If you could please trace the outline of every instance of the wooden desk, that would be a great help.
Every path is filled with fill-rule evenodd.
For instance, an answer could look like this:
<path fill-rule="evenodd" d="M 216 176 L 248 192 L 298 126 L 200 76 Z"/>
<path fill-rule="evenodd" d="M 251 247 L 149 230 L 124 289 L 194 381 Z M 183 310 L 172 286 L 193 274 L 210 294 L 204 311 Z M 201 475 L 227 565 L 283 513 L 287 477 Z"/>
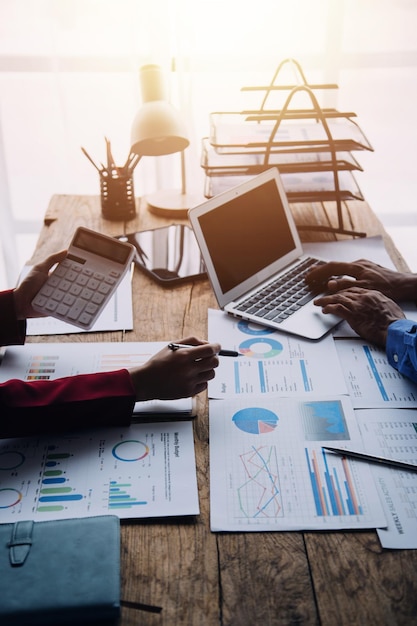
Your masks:
<path fill-rule="evenodd" d="M 145 625 L 248 626 L 301 624 L 330 626 L 341 625 L 417 625 L 417 551 L 383 551 L 375 531 L 357 532 L 290 532 L 212 534 L 209 525 L 208 408 L 206 394 L 200 394 L 198 401 L 198 416 L 194 426 L 201 515 L 195 519 L 176 521 L 122 523 L 122 595 L 124 599 L 162 608 L 160 614 L 123 608 L 121 626 Z M 161 288 L 137 270 L 133 281 L 134 331 L 40 338 L 44 341 L 145 341 L 170 340 L 193 334 L 207 337 L 207 309 L 216 305 L 208 280 L 168 290 Z M 67 246 L 76 226 L 82 225 L 113 235 L 167 224 L 170 220 L 154 217 L 138 204 L 138 217 L 127 223 L 108 222 L 102 218 L 98 196 L 61 196 L 52 198 L 32 261 L 42 260 L 49 253 Z M 383 235 L 387 249 L 398 269 L 408 269 L 380 223 L 365 202 L 354 202 L 344 205 L 346 224 L 370 236 Z M 318 204 L 294 205 L 293 210 L 298 224 L 335 223 L 334 206 Z M 335 240 L 334 234 L 301 231 L 303 241 Z"/>

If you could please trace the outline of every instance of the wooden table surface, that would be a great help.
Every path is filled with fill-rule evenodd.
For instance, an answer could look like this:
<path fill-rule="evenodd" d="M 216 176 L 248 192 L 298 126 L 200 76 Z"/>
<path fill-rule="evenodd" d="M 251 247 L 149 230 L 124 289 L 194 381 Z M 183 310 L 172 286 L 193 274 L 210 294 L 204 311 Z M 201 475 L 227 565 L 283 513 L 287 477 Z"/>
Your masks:
<path fill-rule="evenodd" d="M 353 625 L 417 625 L 417 550 L 402 551 L 382 550 L 375 531 L 331 532 L 211 533 L 209 521 L 209 454 L 208 405 L 206 393 L 198 396 L 198 416 L 194 423 L 195 446 L 201 515 L 192 519 L 149 521 L 122 524 L 121 535 L 122 599 L 146 604 L 149 610 L 122 609 L 121 626 L 145 625 L 254 626 L 301 624 L 330 626 Z M 136 269 L 133 282 L 134 331 L 80 334 L 64 336 L 32 337 L 28 341 L 166 341 L 189 335 L 207 337 L 207 308 L 218 308 L 207 279 L 166 290 Z M 47 254 L 67 246 L 76 227 L 81 225 L 112 235 L 152 228 L 179 221 L 154 216 L 137 200 L 138 216 L 129 222 L 115 222 L 102 219 L 99 196 L 56 195 L 51 200 L 32 262 L 43 259 Z M 366 232 L 367 236 L 382 235 L 389 253 L 398 269 L 408 269 L 379 221 L 364 201 L 344 204 L 344 222 L 352 229 Z M 292 205 L 297 225 L 337 223 L 334 204 L 315 203 L 310 205 Z M 321 241 L 345 238 L 329 233 L 303 231 L 301 235 L 302 241 Z"/>

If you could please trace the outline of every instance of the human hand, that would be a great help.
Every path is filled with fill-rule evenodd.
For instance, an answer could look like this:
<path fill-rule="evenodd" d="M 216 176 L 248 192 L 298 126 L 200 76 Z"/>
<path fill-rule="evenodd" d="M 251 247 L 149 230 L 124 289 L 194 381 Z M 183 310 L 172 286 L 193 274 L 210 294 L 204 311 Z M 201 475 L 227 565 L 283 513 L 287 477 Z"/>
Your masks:
<path fill-rule="evenodd" d="M 376 289 L 395 301 L 417 301 L 417 275 L 410 273 L 403 273 L 383 267 L 370 261 L 362 259 L 351 263 L 343 262 L 329 262 L 311 271 L 305 279 L 311 288 L 334 292 L 349 288 L 353 286 L 365 289 Z"/>
<path fill-rule="evenodd" d="M 355 332 L 363 338 L 379 345 L 385 346 L 388 326 L 396 320 L 406 318 L 400 307 L 392 300 L 379 291 L 354 287 L 342 291 L 317 298 L 314 302 L 317 306 L 321 306 L 323 313 L 333 313 L 346 320 Z"/>
<path fill-rule="evenodd" d="M 31 302 L 48 277 L 50 269 L 57 263 L 63 260 L 67 253 L 66 249 L 49 256 L 43 261 L 33 266 L 27 275 L 19 285 L 13 290 L 16 315 L 18 320 L 22 320 L 32 317 L 38 317 L 42 316 L 31 307 Z"/>
<path fill-rule="evenodd" d="M 137 368 L 133 368 L 130 373 L 138 402 L 152 399 L 173 399 L 193 396 L 206 389 L 208 381 L 215 377 L 214 369 L 219 365 L 218 353 L 221 345 L 206 342 L 193 337 L 182 338 L 178 343 L 190 345 L 191 347 L 173 351 L 166 346 L 143 365 Z"/>

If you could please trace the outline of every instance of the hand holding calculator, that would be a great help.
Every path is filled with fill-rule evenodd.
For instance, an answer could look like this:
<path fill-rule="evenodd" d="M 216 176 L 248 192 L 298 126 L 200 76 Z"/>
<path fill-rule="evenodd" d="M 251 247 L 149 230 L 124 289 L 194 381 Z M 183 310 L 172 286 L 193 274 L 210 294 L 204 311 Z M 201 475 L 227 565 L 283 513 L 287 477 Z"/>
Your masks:
<path fill-rule="evenodd" d="M 68 249 L 67 257 L 57 265 L 35 297 L 32 302 L 34 310 L 45 315 L 57 318 L 86 330 L 91 328 L 113 294 L 129 267 L 135 255 L 135 249 L 132 245 L 80 226 L 76 231 Z"/>

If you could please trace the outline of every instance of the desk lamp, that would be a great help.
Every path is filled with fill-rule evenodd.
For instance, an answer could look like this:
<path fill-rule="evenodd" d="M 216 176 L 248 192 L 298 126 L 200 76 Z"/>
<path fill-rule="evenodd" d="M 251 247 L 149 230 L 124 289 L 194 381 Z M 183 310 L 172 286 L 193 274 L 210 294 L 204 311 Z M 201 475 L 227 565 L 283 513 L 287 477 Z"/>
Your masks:
<path fill-rule="evenodd" d="M 140 156 L 161 156 L 181 152 L 181 168 L 182 186 L 181 190 L 158 191 L 146 197 L 150 212 L 160 215 L 171 217 L 173 214 L 179 218 L 187 217 L 188 210 L 193 204 L 193 199 L 186 191 L 184 150 L 189 144 L 185 125 L 179 113 L 166 99 L 161 67 L 155 65 L 146 65 L 140 68 L 140 80 L 143 104 L 137 113 L 133 122 L 131 132 L 131 152 Z"/>

